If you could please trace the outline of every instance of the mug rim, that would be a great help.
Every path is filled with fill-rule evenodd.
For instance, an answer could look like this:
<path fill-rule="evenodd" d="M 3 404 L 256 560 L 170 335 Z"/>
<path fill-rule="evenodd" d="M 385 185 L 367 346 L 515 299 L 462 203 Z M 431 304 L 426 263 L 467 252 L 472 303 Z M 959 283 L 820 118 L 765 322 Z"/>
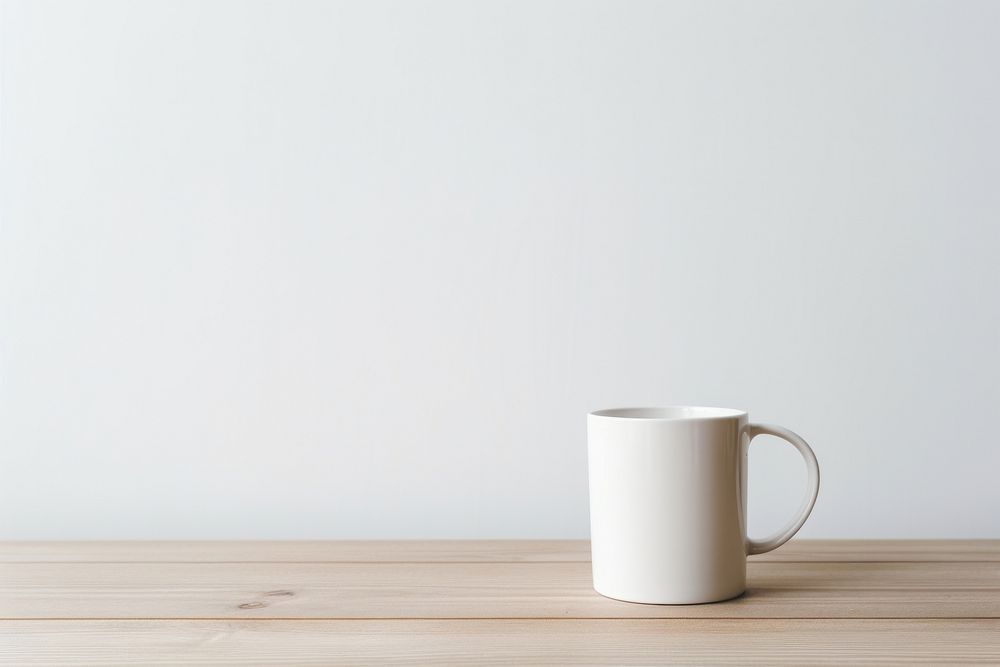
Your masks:
<path fill-rule="evenodd" d="M 587 416 L 611 419 L 645 421 L 696 421 L 718 420 L 739 418 L 748 415 L 748 411 L 739 409 L 701 406 L 673 405 L 669 406 L 631 407 L 610 408 L 591 411 Z"/>

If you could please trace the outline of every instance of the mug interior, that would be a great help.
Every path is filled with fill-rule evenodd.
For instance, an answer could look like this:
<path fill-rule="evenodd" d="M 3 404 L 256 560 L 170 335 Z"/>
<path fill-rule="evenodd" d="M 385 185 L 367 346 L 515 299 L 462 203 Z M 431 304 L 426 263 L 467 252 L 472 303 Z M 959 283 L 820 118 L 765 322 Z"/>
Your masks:
<path fill-rule="evenodd" d="M 737 409 L 693 406 L 669 406 L 665 407 L 644 407 L 607 409 L 595 411 L 589 414 L 602 417 L 629 419 L 678 420 L 685 419 L 709 419 L 732 418 L 745 415 L 746 411 Z"/>

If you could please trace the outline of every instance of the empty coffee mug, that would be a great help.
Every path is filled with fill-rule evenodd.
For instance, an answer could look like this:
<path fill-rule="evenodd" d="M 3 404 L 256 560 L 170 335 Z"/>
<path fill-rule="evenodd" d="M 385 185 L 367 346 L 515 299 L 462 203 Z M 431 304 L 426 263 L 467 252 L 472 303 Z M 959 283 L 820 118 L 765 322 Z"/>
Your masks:
<path fill-rule="evenodd" d="M 774 550 L 793 536 L 809 516 L 819 491 L 819 469 L 814 453 L 801 437 L 782 427 L 749 423 L 747 412 L 730 408 L 678 407 L 603 409 L 587 415 L 593 581 L 596 592 L 608 597 L 631 602 L 665 604 L 707 603 L 736 597 L 746 590 L 746 556 Z M 777 436 L 795 446 L 804 458 L 808 472 L 808 489 L 801 508 L 785 528 L 765 540 L 752 540 L 746 535 L 747 458 L 750 441 L 761 433 Z"/>

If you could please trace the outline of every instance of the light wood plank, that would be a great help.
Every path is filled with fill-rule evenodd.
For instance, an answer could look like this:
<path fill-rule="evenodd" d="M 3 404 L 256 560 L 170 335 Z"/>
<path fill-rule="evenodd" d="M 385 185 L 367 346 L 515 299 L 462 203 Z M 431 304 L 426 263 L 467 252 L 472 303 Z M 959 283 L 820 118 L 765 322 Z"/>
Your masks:
<path fill-rule="evenodd" d="M 503 665 L 696 664 L 769 665 L 914 664 L 999 663 L 1000 659 L 1000 620 L 924 620 L 920 621 L 878 620 L 717 620 L 407 621 L 178 621 L 0 622 L 0 663 L 15 665 L 209 665 L 242 664 L 302 666 L 339 664 L 362 665 L 407 664 L 462 665 L 468 664 Z"/>
<path fill-rule="evenodd" d="M 882 562 L 977 561 L 1000 562 L 1000 539 L 988 540 L 792 540 L 776 550 L 763 555 L 751 557 L 751 560 L 771 562 Z"/>
<path fill-rule="evenodd" d="M 587 540 L 398 540 L 370 541 L 344 540 L 340 541 L 126 541 L 0 542 L 0 562 L 466 562 L 582 562 L 591 559 Z M 793 540 L 774 552 L 750 558 L 760 562 L 790 561 L 841 562 L 1000 561 L 1000 540 Z"/>
<path fill-rule="evenodd" d="M 81 541 L 55 542 L 0 542 L 0 562 L 351 562 L 554 562 L 590 560 L 589 541 L 581 540 L 340 540 L 334 541 Z"/>
<path fill-rule="evenodd" d="M 5 563 L 0 566 L 0 617 L 7 618 L 672 618 L 800 618 L 969 617 L 1000 618 L 1000 563 L 750 563 L 748 594 L 740 599 L 713 605 L 677 606 L 634 605 L 603 598 L 592 591 L 589 563 L 536 563 L 141 563 Z"/>

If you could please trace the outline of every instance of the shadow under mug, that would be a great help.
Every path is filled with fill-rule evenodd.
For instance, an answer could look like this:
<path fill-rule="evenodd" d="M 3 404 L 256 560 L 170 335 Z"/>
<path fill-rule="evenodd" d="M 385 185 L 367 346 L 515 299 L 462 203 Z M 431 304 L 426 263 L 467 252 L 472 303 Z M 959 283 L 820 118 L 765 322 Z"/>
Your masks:
<path fill-rule="evenodd" d="M 818 494 L 819 470 L 814 453 L 801 437 L 782 427 L 749 423 L 747 412 L 733 409 L 677 406 L 653 408 L 628 408 L 601 410 L 588 414 L 588 449 L 593 580 L 595 591 L 607 597 L 630 602 L 662 604 L 708 603 L 736 597 L 746 590 L 746 556 L 773 550 L 791 538 L 807 520 Z M 781 437 L 798 449 L 805 461 L 810 479 L 802 507 L 786 527 L 765 540 L 752 540 L 746 535 L 747 458 L 750 441 L 761 433 Z"/>

